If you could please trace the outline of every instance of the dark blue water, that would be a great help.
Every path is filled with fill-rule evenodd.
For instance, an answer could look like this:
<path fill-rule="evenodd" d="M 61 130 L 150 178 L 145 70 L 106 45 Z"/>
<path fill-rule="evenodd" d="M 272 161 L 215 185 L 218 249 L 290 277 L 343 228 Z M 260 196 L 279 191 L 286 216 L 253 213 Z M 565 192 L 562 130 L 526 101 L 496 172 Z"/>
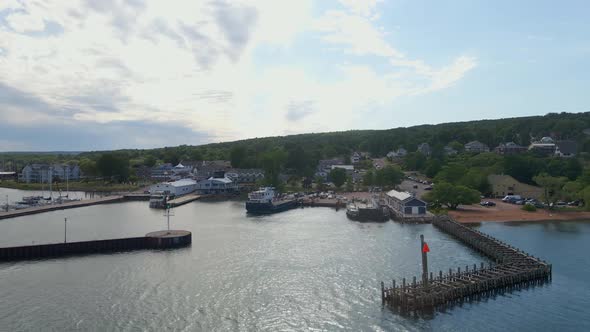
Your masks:
<path fill-rule="evenodd" d="M 307 208 L 264 217 L 246 218 L 243 202 L 196 203 L 176 208 L 172 222 L 173 228 L 193 231 L 193 243 L 190 248 L 168 251 L 146 251 L 0 264 L 0 330 L 174 330 L 197 331 L 270 331 L 346 330 L 355 331 L 431 330 L 468 331 L 589 330 L 590 283 L 587 279 L 590 265 L 586 253 L 590 246 L 590 224 L 565 222 L 527 225 L 485 224 L 480 229 L 554 263 L 553 281 L 550 285 L 508 294 L 480 302 L 469 303 L 429 318 L 412 318 L 402 317 L 381 306 L 379 282 L 420 274 L 419 234 L 424 234 L 431 249 L 429 260 L 431 271 L 487 261 L 430 225 L 364 224 L 347 220 L 344 212 L 325 208 Z M 61 211 L 0 221 L 0 246 L 63 241 L 63 218 L 68 217 L 68 237 L 71 241 L 114 237 L 137 236 L 166 227 L 162 211 L 148 209 L 146 202 L 131 202 Z"/>

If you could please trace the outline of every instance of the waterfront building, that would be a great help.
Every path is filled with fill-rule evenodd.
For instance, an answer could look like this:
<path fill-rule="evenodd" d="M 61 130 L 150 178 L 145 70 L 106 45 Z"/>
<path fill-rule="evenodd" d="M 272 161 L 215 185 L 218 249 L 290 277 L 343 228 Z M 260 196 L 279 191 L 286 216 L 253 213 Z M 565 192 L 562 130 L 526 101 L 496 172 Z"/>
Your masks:
<path fill-rule="evenodd" d="M 543 190 L 542 188 L 522 183 L 512 177 L 513 176 L 505 175 L 492 174 L 488 176 L 488 181 L 490 184 L 492 191 L 492 195 L 495 197 L 504 197 L 507 195 L 519 195 L 524 198 L 533 198 L 537 199 L 541 198 L 543 194 Z"/>
<path fill-rule="evenodd" d="M 332 159 L 320 160 L 318 163 L 317 170 L 315 174 L 316 177 L 319 177 L 323 179 L 323 181 L 326 181 L 329 173 L 334 165 L 344 165 L 344 161 L 343 160 L 339 158 L 334 158 L 336 159 Z"/>
<path fill-rule="evenodd" d="M 17 173 L 15 172 L 4 171 L 0 171 L 0 180 L 16 180 L 18 177 Z"/>
<path fill-rule="evenodd" d="M 415 197 L 407 192 L 403 192 L 392 190 L 385 194 L 384 200 L 388 206 L 396 215 L 401 217 L 410 216 L 425 215 L 426 211 L 427 203 Z"/>
<path fill-rule="evenodd" d="M 151 186 L 149 190 L 151 194 L 158 193 L 163 193 L 167 195 L 171 195 L 178 196 L 189 194 L 195 192 L 197 189 L 197 182 L 191 179 L 182 179 L 177 181 L 169 182 L 164 182 L 156 184 Z"/>
<path fill-rule="evenodd" d="M 19 181 L 29 183 L 35 183 L 54 181 L 56 180 L 61 181 L 75 181 L 80 179 L 81 174 L 79 166 L 75 164 L 27 164 L 22 170 L 18 177 Z"/>
<path fill-rule="evenodd" d="M 227 171 L 225 174 L 226 177 L 239 184 L 253 184 L 260 180 L 264 179 L 265 175 L 263 169 L 243 169 L 235 168 Z"/>
<path fill-rule="evenodd" d="M 167 163 L 159 165 L 153 167 L 151 171 L 151 178 L 155 180 L 168 180 L 173 174 L 173 165 L 170 163 Z"/>
<path fill-rule="evenodd" d="M 430 145 L 427 143 L 422 143 L 418 146 L 417 151 L 427 157 L 431 155 L 432 151 Z"/>
<path fill-rule="evenodd" d="M 521 146 L 513 142 L 508 142 L 506 143 L 500 143 L 494 150 L 495 153 L 502 155 L 509 155 L 522 153 L 527 151 L 527 147 Z"/>
<path fill-rule="evenodd" d="M 234 182 L 226 176 L 220 176 L 220 174 L 217 174 L 218 177 L 211 177 L 207 179 L 199 181 L 197 184 L 197 189 L 200 193 L 205 194 L 230 194 L 238 192 L 238 184 Z"/>
<path fill-rule="evenodd" d="M 489 147 L 485 144 L 478 141 L 472 141 L 466 144 L 465 145 L 465 152 L 470 153 L 478 153 L 489 152 Z"/>

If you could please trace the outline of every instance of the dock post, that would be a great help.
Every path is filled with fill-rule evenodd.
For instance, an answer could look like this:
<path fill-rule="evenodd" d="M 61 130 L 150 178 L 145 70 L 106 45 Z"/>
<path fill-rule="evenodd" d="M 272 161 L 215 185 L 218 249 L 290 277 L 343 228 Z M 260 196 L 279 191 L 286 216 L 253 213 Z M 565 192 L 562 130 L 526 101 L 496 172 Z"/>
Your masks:
<path fill-rule="evenodd" d="M 420 235 L 421 244 L 420 248 L 422 256 L 422 270 L 423 268 L 422 277 L 422 281 L 425 288 L 428 288 L 428 275 L 427 256 L 428 248 L 424 241 L 424 236 Z"/>

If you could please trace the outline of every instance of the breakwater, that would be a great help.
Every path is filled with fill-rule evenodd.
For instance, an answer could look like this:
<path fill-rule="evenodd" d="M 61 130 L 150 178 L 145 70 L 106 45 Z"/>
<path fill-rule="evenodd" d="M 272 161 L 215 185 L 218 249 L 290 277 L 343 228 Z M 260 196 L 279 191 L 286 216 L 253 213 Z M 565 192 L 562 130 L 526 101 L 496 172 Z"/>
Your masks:
<path fill-rule="evenodd" d="M 538 285 L 551 280 L 552 266 L 546 262 L 488 235 L 456 222 L 447 216 L 433 219 L 433 225 L 442 231 L 455 237 L 463 243 L 485 255 L 496 263 L 486 266 L 481 262 L 479 267 L 475 263 L 471 269 L 469 265 L 462 271 L 460 267 L 455 270 L 450 268 L 448 272 L 438 271 L 437 275 L 432 272 L 428 273 L 426 255 L 428 250 L 425 250 L 422 243 L 421 247 L 423 259 L 423 274 L 421 280 L 417 281 L 415 275 L 412 279 L 411 283 L 404 278 L 400 284 L 393 280 L 391 286 L 386 287 L 382 281 L 381 286 L 382 302 L 402 312 L 414 312 L 426 310 L 431 310 L 469 299 L 480 298 L 509 290 Z"/>
<path fill-rule="evenodd" d="M 149 233 L 145 236 L 139 237 L 100 240 L 76 242 L 70 242 L 12 247 L 0 248 L 0 261 L 8 261 L 37 259 L 53 257 L 88 254 L 147 249 L 162 249 L 182 247 L 190 245 L 192 241 L 192 237 L 191 232 L 178 230 L 172 230 L 170 231 L 161 231 Z"/>

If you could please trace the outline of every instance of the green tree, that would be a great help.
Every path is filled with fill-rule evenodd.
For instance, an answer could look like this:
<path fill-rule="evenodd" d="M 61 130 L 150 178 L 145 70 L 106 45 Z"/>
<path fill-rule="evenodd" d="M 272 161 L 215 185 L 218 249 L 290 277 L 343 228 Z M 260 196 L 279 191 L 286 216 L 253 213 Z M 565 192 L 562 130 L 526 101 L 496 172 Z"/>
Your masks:
<path fill-rule="evenodd" d="M 562 194 L 562 189 L 568 179 L 565 177 L 555 177 L 551 176 L 546 173 L 542 173 L 532 178 L 536 183 L 543 188 L 543 198 L 546 204 L 554 203 L 561 198 Z"/>
<path fill-rule="evenodd" d="M 454 184 L 459 184 L 460 181 L 464 176 L 467 172 L 467 167 L 460 163 L 450 163 L 442 168 L 435 178 L 435 182 L 446 182 Z"/>
<path fill-rule="evenodd" d="M 424 172 L 426 176 L 433 179 L 442 168 L 442 162 L 438 159 L 431 159 L 427 161 Z"/>
<path fill-rule="evenodd" d="M 340 168 L 335 168 L 330 171 L 329 176 L 330 179 L 334 184 L 337 188 L 339 188 L 345 183 L 346 179 L 346 172 L 344 169 Z"/>
<path fill-rule="evenodd" d="M 129 159 L 124 157 L 124 156 L 113 153 L 105 153 L 97 160 L 96 165 L 97 169 L 102 176 L 118 180 L 119 182 L 123 182 L 127 180 L 129 176 Z"/>
<path fill-rule="evenodd" d="M 236 146 L 231 149 L 230 154 L 230 160 L 232 167 L 238 168 L 242 168 L 243 167 L 243 163 L 247 156 L 247 151 L 245 147 L 243 146 Z"/>
<path fill-rule="evenodd" d="M 363 184 L 366 186 L 371 186 L 375 184 L 375 175 L 373 171 L 374 170 L 368 169 L 370 170 L 367 170 L 363 177 Z"/>
<path fill-rule="evenodd" d="M 94 176 L 98 175 L 98 171 L 96 163 L 92 160 L 87 158 L 81 158 L 79 162 L 79 166 L 82 173 L 86 176 Z"/>
<path fill-rule="evenodd" d="M 354 191 L 354 185 L 352 177 L 348 176 L 346 182 L 346 191 L 349 192 L 350 192 Z"/>
<path fill-rule="evenodd" d="M 423 196 L 424 199 L 430 202 L 444 205 L 453 210 L 457 208 L 461 204 L 472 204 L 480 202 L 480 192 L 461 185 L 455 185 L 445 182 L 441 182 L 436 184 L 436 185 L 432 191 Z"/>
<path fill-rule="evenodd" d="M 153 167 L 157 163 L 157 159 L 152 155 L 151 154 L 146 156 L 143 162 L 143 166 L 144 165 L 148 167 Z"/>
<path fill-rule="evenodd" d="M 375 184 L 382 186 L 389 186 L 391 187 L 401 183 L 404 175 L 402 171 L 396 166 L 389 165 L 385 167 L 376 171 L 375 174 Z"/>

